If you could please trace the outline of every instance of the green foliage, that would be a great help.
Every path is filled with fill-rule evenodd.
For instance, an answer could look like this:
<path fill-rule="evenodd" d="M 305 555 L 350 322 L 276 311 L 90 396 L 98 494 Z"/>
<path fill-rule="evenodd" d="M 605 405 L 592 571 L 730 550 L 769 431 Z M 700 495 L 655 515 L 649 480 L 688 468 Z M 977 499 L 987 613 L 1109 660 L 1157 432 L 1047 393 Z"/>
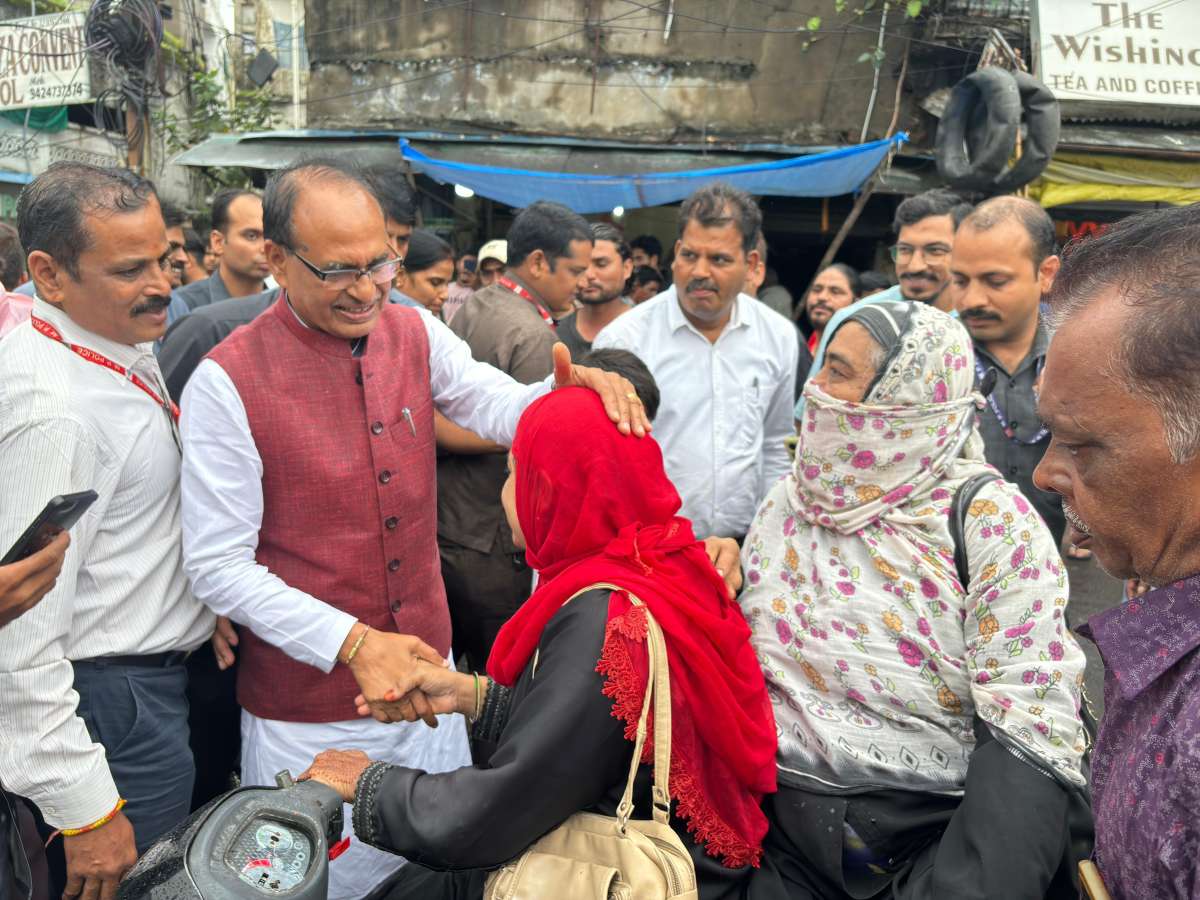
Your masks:
<path fill-rule="evenodd" d="M 218 73 L 194 66 L 188 70 L 186 95 L 190 98 L 190 107 L 183 119 L 164 108 L 156 118 L 155 126 L 163 131 L 169 151 L 174 153 L 190 148 L 217 134 L 270 130 L 275 122 L 271 91 L 267 88 L 237 89 L 232 108 L 226 103 L 221 79 Z M 236 167 L 204 169 L 203 176 L 213 187 L 249 185 L 249 180 L 243 169 Z"/>
<path fill-rule="evenodd" d="M 840 16 L 848 16 L 859 19 L 872 12 L 885 9 L 890 13 L 902 10 L 906 19 L 917 19 L 930 4 L 932 0 L 834 0 L 834 10 Z M 807 49 L 816 40 L 820 39 L 821 17 L 815 16 L 808 19 L 803 29 L 796 30 L 809 32 L 801 44 L 801 49 Z M 881 50 L 863 52 L 856 61 L 860 64 L 870 62 L 876 69 L 883 65 L 885 57 Z"/>
<path fill-rule="evenodd" d="M 274 113 L 271 91 L 267 88 L 238 89 L 232 107 L 225 102 L 223 87 L 218 73 L 200 68 L 193 68 L 187 73 L 188 81 L 186 92 L 190 100 L 190 107 L 184 120 L 165 110 L 161 117 L 161 125 L 167 137 L 168 145 L 172 151 L 179 151 L 196 145 L 214 134 L 269 130 L 273 125 Z"/>

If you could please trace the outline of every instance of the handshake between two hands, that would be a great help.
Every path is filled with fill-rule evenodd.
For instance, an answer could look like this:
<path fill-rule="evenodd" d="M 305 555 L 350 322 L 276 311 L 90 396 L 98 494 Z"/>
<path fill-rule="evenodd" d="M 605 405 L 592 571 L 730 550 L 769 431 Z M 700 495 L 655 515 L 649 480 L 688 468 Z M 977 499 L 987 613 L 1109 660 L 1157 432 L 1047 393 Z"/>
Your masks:
<path fill-rule="evenodd" d="M 362 692 L 354 699 L 360 716 L 370 715 L 381 722 L 415 721 L 420 718 L 431 727 L 437 727 L 436 715 L 456 712 L 473 713 L 475 701 L 475 676 L 455 672 L 436 650 L 416 637 L 368 630 L 349 665 Z M 298 780 L 315 780 L 334 788 L 347 803 L 354 803 L 357 784 L 372 760 L 362 751 L 331 749 L 320 752 Z M 350 636 L 357 642 L 360 634 L 356 625 Z"/>
<path fill-rule="evenodd" d="M 354 699 L 359 716 L 371 715 L 380 722 L 415 721 L 419 718 L 432 727 L 437 727 L 436 715 L 457 712 L 467 715 L 475 715 L 477 701 L 475 676 L 456 672 L 433 648 L 416 637 L 371 631 L 350 666 L 362 692 Z M 734 598 L 742 583 L 738 544 L 732 539 L 710 537 L 704 541 L 705 549 L 715 569 L 725 582 L 729 597 Z"/>
<path fill-rule="evenodd" d="M 370 631 L 350 665 L 360 689 L 354 703 L 360 716 L 370 715 L 380 722 L 423 721 L 431 727 L 437 728 L 437 715 L 458 712 L 473 715 L 475 699 L 475 676 L 455 672 L 434 648 L 413 636 Z"/>
<path fill-rule="evenodd" d="M 362 641 L 349 666 L 361 692 L 354 700 L 360 716 L 370 715 L 382 722 L 415 721 L 419 718 L 432 727 L 437 727 L 436 715 L 454 712 L 474 712 L 474 676 L 456 673 L 438 651 L 417 637 L 368 629 L 365 637 L 361 633 L 362 625 L 356 625 L 347 638 L 346 644 L 353 645 L 362 636 Z M 217 622 L 212 642 L 219 669 L 224 670 L 233 665 L 239 639 L 236 630 L 228 619 L 221 617 Z M 460 705 L 458 701 L 469 693 L 470 705 Z M 347 655 L 344 647 L 339 662 Z"/>

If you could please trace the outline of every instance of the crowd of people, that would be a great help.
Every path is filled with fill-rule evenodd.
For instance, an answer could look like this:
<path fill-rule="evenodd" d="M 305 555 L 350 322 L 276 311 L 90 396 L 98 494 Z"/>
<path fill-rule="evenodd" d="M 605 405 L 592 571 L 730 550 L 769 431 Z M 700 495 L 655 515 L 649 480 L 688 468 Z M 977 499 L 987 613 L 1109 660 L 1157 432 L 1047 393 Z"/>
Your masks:
<path fill-rule="evenodd" d="M 345 798 L 350 849 L 330 863 L 330 898 L 481 898 L 491 874 L 580 811 L 661 822 L 685 850 L 700 899 L 1078 897 L 1080 860 L 1093 858 L 1113 898 L 1200 897 L 1195 796 L 1200 697 L 1199 421 L 1200 321 L 1189 296 L 1200 269 L 1200 207 L 1145 212 L 1059 251 L 1050 218 L 1034 201 L 1005 195 L 973 205 L 941 189 L 899 203 L 892 252 L 898 282 L 836 262 L 818 272 L 797 303 L 772 272 L 758 204 L 733 186 L 711 183 L 683 201 L 669 262 L 660 242 L 540 201 L 516 213 L 507 234 L 466 255 L 418 223 L 403 173 L 316 158 L 276 170 L 263 191 L 223 190 L 214 198 L 207 242 L 137 174 L 59 162 L 22 189 L 16 232 L 0 236 L 0 418 L 1 548 L 13 544 L 50 497 L 91 490 L 97 499 L 70 531 L 0 570 L 0 828 L 0 886 L 30 897 L 113 898 L 122 875 L 166 832 L 234 785 L 269 785 L 283 768 L 332 786 Z M 1142 587 L 1083 628 L 1106 662 L 1105 711 L 1098 733 L 1083 691 L 1085 658 L 1072 630 L 1065 552 L 1094 555 L 1108 572 Z M 670 714 L 663 772 L 642 729 L 655 644 L 665 648 Z"/>

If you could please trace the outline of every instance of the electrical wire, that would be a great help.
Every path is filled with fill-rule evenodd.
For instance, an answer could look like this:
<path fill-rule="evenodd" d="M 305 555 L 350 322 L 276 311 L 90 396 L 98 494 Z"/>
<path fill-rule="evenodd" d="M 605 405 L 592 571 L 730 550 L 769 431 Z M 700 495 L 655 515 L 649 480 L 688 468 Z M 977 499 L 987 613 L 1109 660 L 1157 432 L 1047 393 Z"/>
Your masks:
<path fill-rule="evenodd" d="M 111 86 L 98 94 L 93 105 L 93 118 L 113 143 L 139 149 L 144 143 L 152 96 L 156 93 L 155 75 L 158 70 L 164 29 L 160 9 L 153 0 L 95 0 L 87 13 L 84 36 L 93 48 L 91 52 Z M 123 123 L 119 138 L 114 138 L 103 125 L 105 110 L 114 112 Z"/>

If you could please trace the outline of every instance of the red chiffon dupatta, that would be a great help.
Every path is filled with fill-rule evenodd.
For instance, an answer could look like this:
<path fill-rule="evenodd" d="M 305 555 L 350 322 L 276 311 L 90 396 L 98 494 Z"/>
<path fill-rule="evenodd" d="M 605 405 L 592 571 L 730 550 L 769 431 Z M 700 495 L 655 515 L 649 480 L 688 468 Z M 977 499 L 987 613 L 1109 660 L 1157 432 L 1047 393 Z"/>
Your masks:
<path fill-rule="evenodd" d="M 585 389 L 561 389 L 537 401 L 523 414 L 513 447 L 516 464 L 516 504 L 530 565 L 540 572 L 539 588 L 499 632 L 487 668 L 499 683 L 513 685 L 534 652 L 546 624 L 570 596 L 595 583 L 613 583 L 636 595 L 660 624 L 666 638 L 672 690 L 671 795 L 691 834 L 727 866 L 758 865 L 767 822 L 759 807 L 762 795 L 775 790 L 775 725 L 762 673 L 749 643 L 750 630 L 686 520 L 676 515 L 681 502 L 663 467 L 661 452 L 655 440 L 621 435 L 610 422 L 597 395 Z M 627 739 L 634 740 L 648 673 L 645 614 L 622 591 L 612 594 L 603 651 L 596 669 L 607 677 L 603 692 L 614 700 L 613 714 L 625 723 Z M 652 735 L 645 746 L 644 761 L 652 761 Z"/>

